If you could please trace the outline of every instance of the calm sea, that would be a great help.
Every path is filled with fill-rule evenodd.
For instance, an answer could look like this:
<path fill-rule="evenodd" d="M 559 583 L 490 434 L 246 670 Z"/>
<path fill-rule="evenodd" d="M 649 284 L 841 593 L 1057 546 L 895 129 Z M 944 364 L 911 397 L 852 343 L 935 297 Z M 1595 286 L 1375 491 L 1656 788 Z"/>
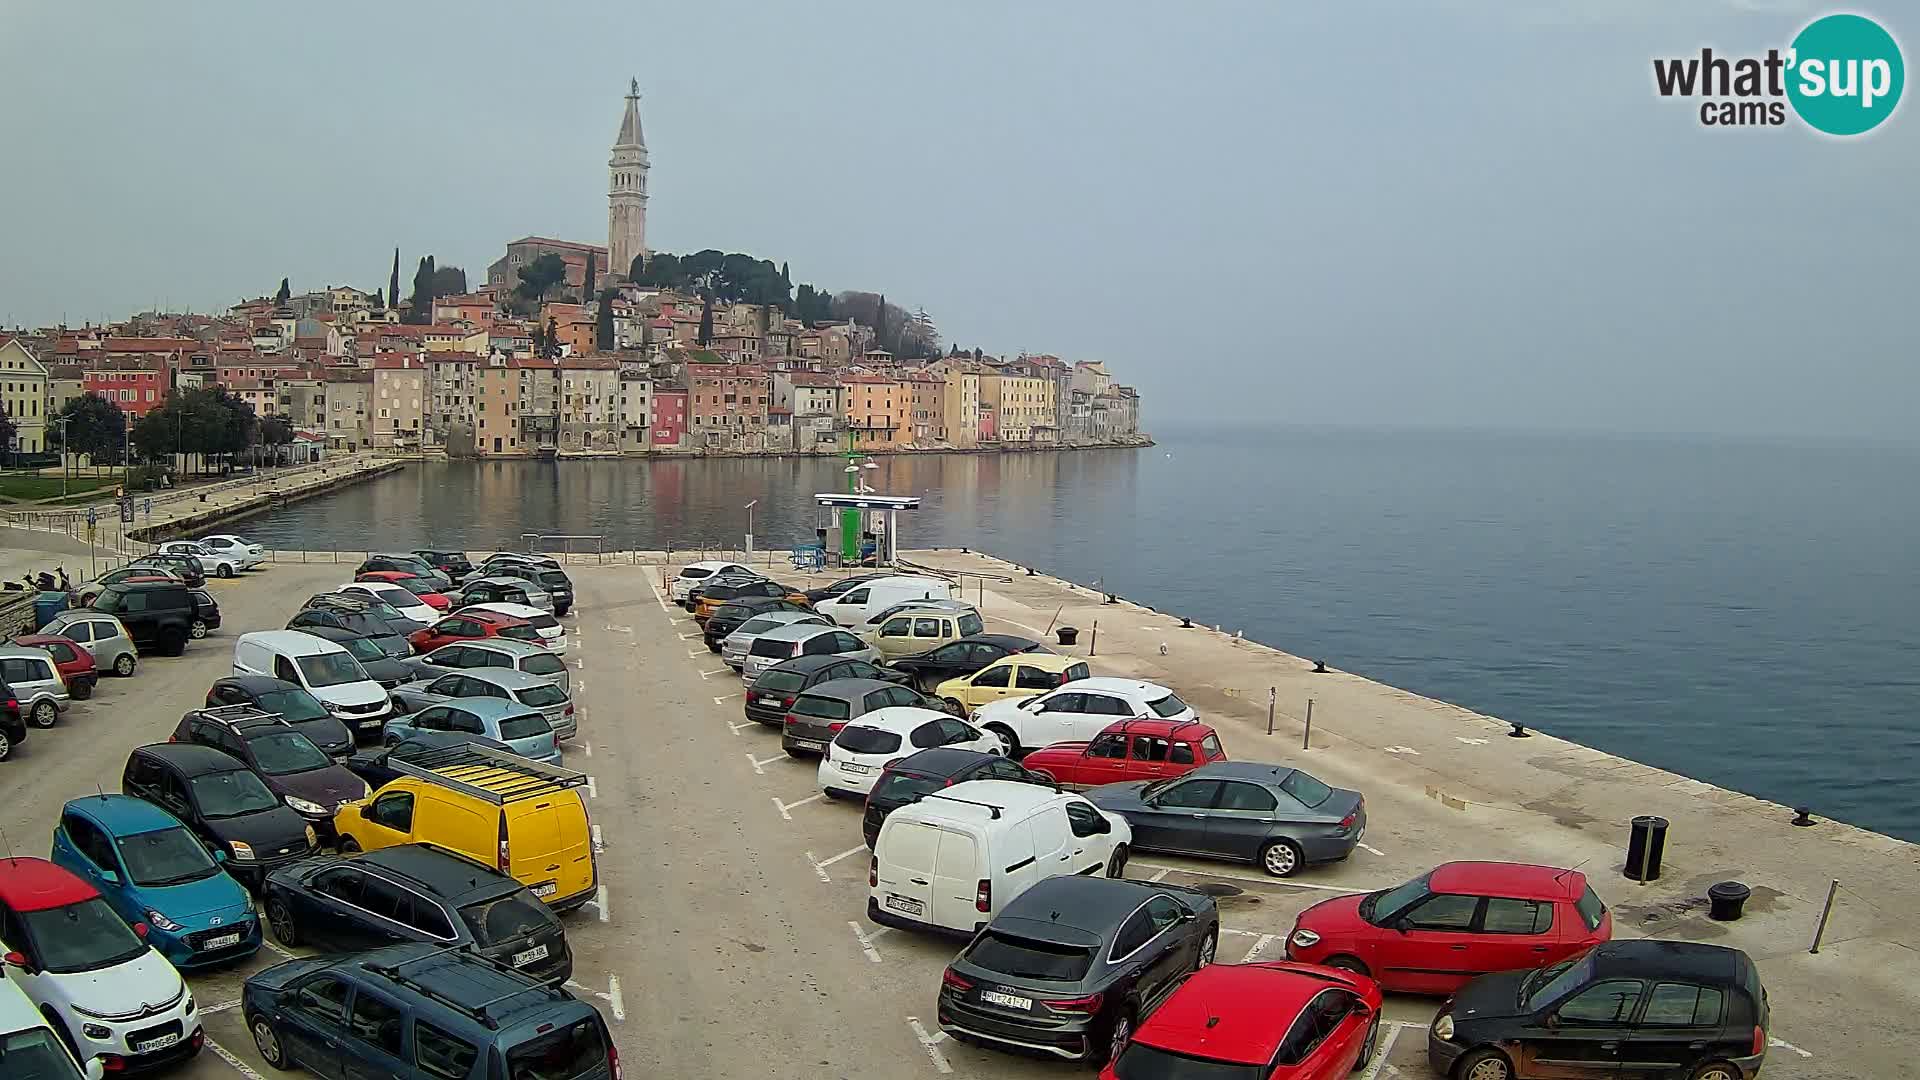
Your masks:
<path fill-rule="evenodd" d="M 972 546 L 1149 604 L 1395 684 L 1715 783 L 1920 841 L 1920 449 L 1668 439 L 1388 432 L 1267 430 L 1162 433 L 1159 448 L 1055 454 L 882 458 L 866 475 L 880 492 L 923 495 L 926 505 L 902 531 L 902 546 Z M 817 516 L 810 495 L 845 487 L 840 460 L 430 464 L 246 522 L 247 533 L 281 547 L 447 546 L 480 549 L 519 544 L 523 532 L 602 534 L 610 547 L 653 549 L 738 540 L 750 500 L 761 547 L 811 540 Z"/>

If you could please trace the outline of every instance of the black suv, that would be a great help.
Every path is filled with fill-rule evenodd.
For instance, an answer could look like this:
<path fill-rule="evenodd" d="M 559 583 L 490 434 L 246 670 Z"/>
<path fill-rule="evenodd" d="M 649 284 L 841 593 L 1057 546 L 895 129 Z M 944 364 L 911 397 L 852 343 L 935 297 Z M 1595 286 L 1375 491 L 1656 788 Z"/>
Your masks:
<path fill-rule="evenodd" d="M 240 705 L 250 706 L 262 712 L 276 714 L 306 736 L 329 757 L 344 757 L 354 751 L 354 733 L 330 712 L 313 694 L 298 684 L 269 676 L 227 676 L 216 681 L 207 692 L 205 703 L 209 708 Z"/>
<path fill-rule="evenodd" d="M 368 797 L 371 789 L 358 777 L 334 761 L 302 733 L 278 716 L 244 705 L 200 709 L 183 714 L 171 741 L 214 747 L 252 768 L 266 787 L 311 824 L 322 840 L 330 842 L 334 834 L 333 818 L 342 802 Z"/>
<path fill-rule="evenodd" d="M 909 677 L 906 673 L 880 667 L 859 659 L 829 654 L 803 655 L 783 662 L 766 670 L 748 687 L 744 697 L 744 713 L 746 718 L 769 726 L 780 727 L 789 708 L 801 692 L 822 682 L 844 678 L 872 679 L 906 685 Z"/>
<path fill-rule="evenodd" d="M 1690 1078 L 1752 1077 L 1762 1070 L 1769 1023 L 1768 998 L 1752 960 L 1739 949 L 1694 943 L 1636 939 L 1605 942 L 1582 954 L 1544 968 L 1483 975 L 1466 984 L 1442 1007 L 1428 1030 L 1428 1061 L 1440 1076 L 1516 1075 L 1515 1056 L 1535 1063 L 1558 1058 L 1572 1069 L 1555 1075 L 1605 1077 L 1621 1075 Z"/>
<path fill-rule="evenodd" d="M 411 554 L 417 556 L 442 573 L 448 576 L 451 582 L 458 582 L 473 571 L 474 567 L 467 555 L 463 552 L 443 551 L 428 549 L 415 549 Z"/>
<path fill-rule="evenodd" d="M 289 947 L 304 943 L 332 951 L 355 951 L 411 941 L 464 948 L 549 985 L 563 984 L 571 975 L 572 959 L 559 918 L 515 879 L 461 856 L 423 844 L 405 844 L 369 852 L 351 860 L 320 857 L 285 866 L 269 875 L 264 891 L 265 912 L 279 942 Z"/>
<path fill-rule="evenodd" d="M 1040 1050 L 1075 1060 L 1104 1064 L 1124 1048 L 1135 1027 L 1190 973 L 1214 961 L 1220 925 L 1215 901 L 1204 892 L 1166 884 L 1080 876 L 1058 876 L 1041 880 L 1009 902 L 944 971 L 937 1006 L 939 1026 L 956 1040 L 1018 1051 Z"/>
<path fill-rule="evenodd" d="M 412 654 L 405 636 L 425 625 L 405 618 L 395 609 L 379 601 L 367 602 L 340 594 L 320 594 L 309 598 L 305 606 L 290 619 L 286 628 L 303 630 L 319 627 L 329 627 L 349 631 L 358 636 L 371 639 L 386 655 L 398 659 Z"/>
<path fill-rule="evenodd" d="M 181 655 L 191 637 L 193 623 L 201 616 L 188 584 L 173 582 L 122 582 L 103 589 L 92 605 L 93 610 L 116 616 L 137 646 L 155 648 L 165 655 Z"/>
<path fill-rule="evenodd" d="M 226 850 L 231 857 L 223 869 L 256 890 L 270 869 L 313 854 L 318 838 L 302 816 L 283 804 L 244 763 L 214 748 L 192 744 L 162 743 L 134 748 L 124 766 L 121 791 L 159 806 L 183 822 L 213 850 Z"/>
<path fill-rule="evenodd" d="M 886 765 L 866 800 L 862 825 L 866 844 L 872 850 L 886 816 L 899 807 L 918 802 L 927 794 L 965 781 L 986 779 L 1005 780 L 1051 786 L 1022 766 L 1002 756 L 949 747 L 935 747 L 921 750 Z"/>

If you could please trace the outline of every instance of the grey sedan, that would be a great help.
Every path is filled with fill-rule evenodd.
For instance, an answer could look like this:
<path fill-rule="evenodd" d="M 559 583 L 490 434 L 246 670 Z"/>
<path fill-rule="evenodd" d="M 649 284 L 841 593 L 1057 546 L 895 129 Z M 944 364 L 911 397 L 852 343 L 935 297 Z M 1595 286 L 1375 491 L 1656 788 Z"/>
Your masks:
<path fill-rule="evenodd" d="M 742 675 L 751 682 L 767 669 L 786 660 L 805 655 L 837 655 L 876 664 L 883 659 L 879 651 L 847 631 L 832 625 L 791 624 L 769 630 L 759 635 L 743 656 Z"/>
<path fill-rule="evenodd" d="M 500 741 L 517 755 L 558 765 L 563 761 L 553 728 L 539 711 L 507 698 L 489 697 L 455 698 L 388 721 L 383 740 L 390 747 L 422 732 L 453 732 L 481 736 Z"/>
<path fill-rule="evenodd" d="M 1364 799 L 1359 792 L 1331 787 L 1300 770 L 1270 764 L 1224 761 L 1200 767 L 1173 779 L 1104 785 L 1085 792 L 1087 798 L 1104 810 L 1124 815 L 1133 830 L 1133 848 L 1255 863 L 1271 876 L 1285 877 L 1308 865 L 1345 859 L 1362 839 L 1366 823 Z"/>
<path fill-rule="evenodd" d="M 542 678 L 563 690 L 570 692 L 570 675 L 562 657 L 544 646 L 504 637 L 491 637 L 447 644 L 425 655 L 400 661 L 412 671 L 411 679 L 429 681 L 450 671 L 480 668 L 511 669 Z"/>
<path fill-rule="evenodd" d="M 825 617 L 810 612 L 779 610 L 755 615 L 722 640 L 721 654 L 723 661 L 737 672 L 742 670 L 745 656 L 751 646 L 761 635 L 780 627 L 793 624 L 803 624 L 823 626 L 831 625 Z"/>
<path fill-rule="evenodd" d="M 575 708 L 568 693 L 540 676 L 509 669 L 488 667 L 447 673 L 431 679 L 404 684 L 390 692 L 396 707 L 410 714 L 457 698 L 488 697 L 507 699 L 541 711 L 559 739 L 571 738 L 577 731 Z"/>

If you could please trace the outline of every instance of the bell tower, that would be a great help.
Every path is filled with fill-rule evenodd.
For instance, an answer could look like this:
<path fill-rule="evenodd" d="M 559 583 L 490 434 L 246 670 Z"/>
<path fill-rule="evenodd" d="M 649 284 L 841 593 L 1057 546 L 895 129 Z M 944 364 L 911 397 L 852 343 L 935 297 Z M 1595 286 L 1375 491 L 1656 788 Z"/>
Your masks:
<path fill-rule="evenodd" d="M 622 122 L 609 160 L 609 232 L 608 236 L 609 278 L 622 281 L 628 276 L 633 258 L 646 253 L 645 236 L 649 161 L 640 119 L 638 86 L 637 79 L 631 81 Z"/>

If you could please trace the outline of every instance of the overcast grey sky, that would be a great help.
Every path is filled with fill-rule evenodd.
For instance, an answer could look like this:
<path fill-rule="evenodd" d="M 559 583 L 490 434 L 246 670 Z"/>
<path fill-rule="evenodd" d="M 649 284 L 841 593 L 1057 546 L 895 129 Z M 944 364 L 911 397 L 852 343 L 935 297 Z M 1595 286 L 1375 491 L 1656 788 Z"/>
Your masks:
<path fill-rule="evenodd" d="M 649 239 L 655 250 L 736 249 L 791 263 L 795 281 L 885 291 L 890 301 L 927 308 L 952 342 L 1105 360 L 1146 394 L 1147 424 L 1277 422 L 1914 437 L 1920 389 L 1915 257 L 1920 126 L 1913 101 L 1870 138 L 1832 142 L 1798 128 L 1703 130 L 1690 105 L 1653 96 L 1650 58 L 1784 46 L 1817 6 L 1689 0 L 1355 3 L 1188 3 L 449 4 L 7 3 L 0 7 L 0 100 L 7 102 L 0 237 L 0 323 L 100 320 L 159 304 L 215 309 L 278 284 L 383 286 L 396 243 L 404 274 L 428 251 L 479 278 L 507 240 L 530 233 L 605 243 L 605 163 L 629 74 L 639 78 L 652 161 Z M 1913 56 L 1920 15 L 1879 11 Z"/>

